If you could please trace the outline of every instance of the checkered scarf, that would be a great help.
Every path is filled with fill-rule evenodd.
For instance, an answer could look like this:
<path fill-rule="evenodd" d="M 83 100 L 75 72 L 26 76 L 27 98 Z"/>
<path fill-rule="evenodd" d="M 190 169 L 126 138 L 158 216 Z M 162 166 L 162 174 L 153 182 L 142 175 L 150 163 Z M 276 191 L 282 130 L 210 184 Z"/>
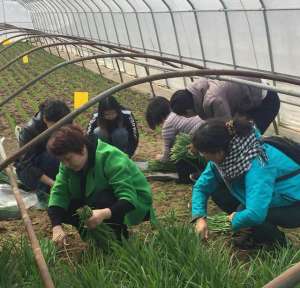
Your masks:
<path fill-rule="evenodd" d="M 222 175 L 225 179 L 229 181 L 240 176 L 246 172 L 251 168 L 251 160 L 257 157 L 264 163 L 266 162 L 268 158 L 262 145 L 260 141 L 255 134 L 255 130 L 248 136 L 242 137 L 238 136 L 234 136 L 229 145 L 229 155 L 227 155 L 222 163 L 218 166 Z"/>

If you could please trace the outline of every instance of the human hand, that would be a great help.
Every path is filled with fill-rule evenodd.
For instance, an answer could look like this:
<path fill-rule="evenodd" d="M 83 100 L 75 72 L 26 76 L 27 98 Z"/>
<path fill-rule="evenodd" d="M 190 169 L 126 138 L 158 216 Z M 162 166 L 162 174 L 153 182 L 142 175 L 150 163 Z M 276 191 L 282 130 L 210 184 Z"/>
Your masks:
<path fill-rule="evenodd" d="M 160 161 L 162 157 L 162 154 L 158 154 L 155 156 L 155 160 L 156 160 Z"/>
<path fill-rule="evenodd" d="M 40 178 L 39 180 L 43 183 L 49 186 L 50 187 L 52 187 L 54 185 L 55 181 L 46 175 L 44 173 Z"/>
<path fill-rule="evenodd" d="M 197 155 L 198 151 L 197 150 L 192 143 L 190 144 L 188 144 L 187 147 L 188 152 L 193 155 Z"/>
<path fill-rule="evenodd" d="M 229 221 L 232 222 L 232 220 L 236 212 L 235 212 L 231 213 L 231 214 L 227 216 Z"/>
<path fill-rule="evenodd" d="M 204 240 L 208 240 L 208 227 L 207 223 L 206 218 L 200 218 L 196 221 L 195 230 L 196 233 L 201 235 L 201 236 Z"/>
<path fill-rule="evenodd" d="M 104 220 L 112 218 L 111 217 L 111 210 L 108 208 L 104 208 L 106 209 L 97 209 L 93 210 L 93 215 L 88 219 L 86 223 L 88 228 L 91 229 L 95 229 L 97 225 L 103 222 Z"/>
<path fill-rule="evenodd" d="M 67 245 L 67 236 L 62 228 L 62 226 L 61 225 L 57 225 L 52 228 L 52 239 L 56 245 L 60 248 L 66 245 Z"/>

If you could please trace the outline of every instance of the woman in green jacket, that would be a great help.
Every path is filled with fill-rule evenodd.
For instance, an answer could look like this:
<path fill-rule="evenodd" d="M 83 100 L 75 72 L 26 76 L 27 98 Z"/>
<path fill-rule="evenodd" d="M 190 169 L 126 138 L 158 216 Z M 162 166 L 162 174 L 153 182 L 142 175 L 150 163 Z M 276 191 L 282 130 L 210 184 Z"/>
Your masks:
<path fill-rule="evenodd" d="M 84 205 L 90 206 L 93 210 L 92 216 L 88 219 L 86 224 L 89 229 L 94 229 L 100 223 L 105 222 L 112 228 L 119 240 L 121 236 L 128 237 L 127 226 L 138 224 L 145 220 L 154 220 L 154 212 L 152 206 L 152 195 L 150 186 L 145 177 L 136 165 L 120 150 L 100 140 L 93 138 L 87 138 L 83 133 L 80 127 L 72 124 L 63 127 L 53 133 L 48 142 L 47 147 L 48 151 L 60 160 L 61 164 L 53 187 L 50 194 L 48 213 L 53 227 L 53 239 L 57 244 L 62 245 L 66 242 L 66 235 L 62 228 L 61 224 L 64 223 L 70 224 L 79 229 L 79 220 L 76 214 L 76 210 Z"/>

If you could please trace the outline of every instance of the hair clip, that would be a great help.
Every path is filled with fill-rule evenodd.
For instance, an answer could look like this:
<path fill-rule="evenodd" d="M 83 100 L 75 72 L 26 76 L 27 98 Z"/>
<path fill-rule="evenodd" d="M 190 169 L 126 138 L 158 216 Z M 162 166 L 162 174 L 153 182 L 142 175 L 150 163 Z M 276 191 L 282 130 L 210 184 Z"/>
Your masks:
<path fill-rule="evenodd" d="M 230 136 L 234 136 L 235 134 L 235 132 L 233 120 L 230 120 L 226 122 L 225 125 L 228 131 Z"/>

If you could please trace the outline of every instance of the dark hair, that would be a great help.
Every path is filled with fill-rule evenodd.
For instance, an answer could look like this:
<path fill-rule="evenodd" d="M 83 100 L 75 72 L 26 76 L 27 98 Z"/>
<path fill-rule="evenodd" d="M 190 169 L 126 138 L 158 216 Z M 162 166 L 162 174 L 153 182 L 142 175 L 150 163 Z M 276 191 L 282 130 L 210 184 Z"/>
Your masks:
<path fill-rule="evenodd" d="M 151 99 L 149 103 L 145 114 L 146 118 L 146 120 L 150 128 L 154 130 L 154 129 L 159 125 L 167 118 L 171 111 L 169 99 L 168 101 L 165 97 L 158 96 L 152 99 Z"/>
<path fill-rule="evenodd" d="M 55 156 L 61 156 L 71 152 L 79 154 L 82 150 L 84 146 L 88 146 L 89 142 L 88 138 L 84 135 L 83 131 L 78 125 L 72 124 L 67 125 L 60 128 L 51 135 L 48 141 L 47 145 L 47 149 L 49 153 Z"/>
<path fill-rule="evenodd" d="M 108 96 L 99 101 L 98 108 L 98 123 L 100 127 L 116 126 L 118 123 L 122 122 L 122 109 L 124 109 L 117 101 L 113 96 Z M 114 110 L 116 111 L 118 115 L 116 119 L 112 121 L 115 123 L 115 125 L 112 125 L 111 121 L 105 119 L 104 116 L 104 112 L 108 110 Z"/>
<path fill-rule="evenodd" d="M 234 136 L 238 136 L 242 137 L 247 136 L 253 131 L 253 125 L 250 121 L 243 118 L 235 118 L 229 122 L 223 119 L 212 119 L 208 120 L 198 128 L 194 134 L 192 141 L 193 144 L 196 149 L 201 152 L 207 152 L 214 153 L 222 151 L 226 153 L 228 152 L 229 146 L 231 140 Z"/>
<path fill-rule="evenodd" d="M 170 100 L 170 105 L 173 112 L 179 115 L 183 116 L 185 115 L 187 110 L 190 109 L 194 110 L 194 103 L 192 93 L 190 92 L 186 89 L 182 90 L 177 90 L 172 96 Z"/>
<path fill-rule="evenodd" d="M 70 110 L 68 106 L 63 101 L 59 100 L 46 100 L 46 101 L 41 104 L 40 103 L 39 110 L 41 111 L 42 115 L 47 121 L 56 122 L 70 113 Z"/>

